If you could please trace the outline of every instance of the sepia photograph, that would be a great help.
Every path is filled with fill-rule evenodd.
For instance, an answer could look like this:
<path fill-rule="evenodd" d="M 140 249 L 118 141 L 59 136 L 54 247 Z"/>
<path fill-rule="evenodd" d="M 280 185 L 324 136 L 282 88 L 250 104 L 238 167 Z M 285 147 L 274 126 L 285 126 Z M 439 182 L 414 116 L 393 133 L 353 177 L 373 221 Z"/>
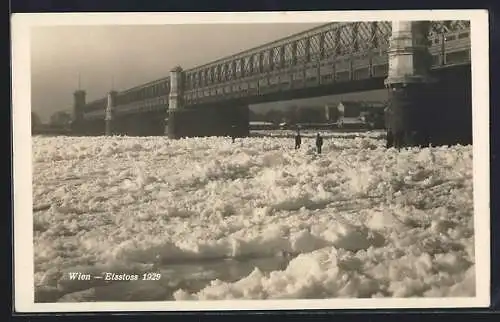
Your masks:
<path fill-rule="evenodd" d="M 488 13 L 482 10 L 432 10 L 422 11 L 300 12 L 293 13 L 15 14 L 12 19 L 15 300 L 17 310 L 33 311 L 178 310 L 239 310 L 315 308 L 469 307 L 489 306 L 489 222 Z"/>

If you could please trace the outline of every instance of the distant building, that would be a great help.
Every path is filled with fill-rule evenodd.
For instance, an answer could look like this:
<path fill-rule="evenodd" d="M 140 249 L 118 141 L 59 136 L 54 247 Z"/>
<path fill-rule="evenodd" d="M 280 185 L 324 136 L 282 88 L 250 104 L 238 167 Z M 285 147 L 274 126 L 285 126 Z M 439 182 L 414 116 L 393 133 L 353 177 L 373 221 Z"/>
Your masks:
<path fill-rule="evenodd" d="M 320 106 L 304 106 L 299 108 L 298 115 L 298 121 L 302 123 L 317 123 L 324 122 L 324 114 Z"/>
<path fill-rule="evenodd" d="M 352 101 L 342 101 L 337 105 L 337 109 L 341 118 L 346 118 L 359 117 L 361 113 L 364 109 L 364 105 L 360 102 Z"/>
<path fill-rule="evenodd" d="M 384 128 L 384 109 L 386 105 L 384 102 L 351 101 L 342 101 L 337 105 L 337 109 L 339 116 L 337 123 L 339 127 L 355 127 L 378 128 Z"/>
<path fill-rule="evenodd" d="M 324 108 L 325 121 L 328 123 L 336 122 L 338 120 L 339 116 L 339 112 L 338 107 L 333 104 L 326 104 L 324 107 Z"/>
<path fill-rule="evenodd" d="M 280 127 L 275 124 L 275 123 L 263 121 L 252 121 L 248 123 L 251 130 L 270 130 L 277 129 Z"/>

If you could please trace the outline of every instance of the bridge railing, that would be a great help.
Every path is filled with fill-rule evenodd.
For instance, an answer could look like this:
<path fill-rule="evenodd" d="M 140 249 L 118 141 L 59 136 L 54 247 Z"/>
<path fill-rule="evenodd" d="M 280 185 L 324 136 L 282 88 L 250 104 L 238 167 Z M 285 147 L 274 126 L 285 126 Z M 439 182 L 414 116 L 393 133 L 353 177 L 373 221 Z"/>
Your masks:
<path fill-rule="evenodd" d="M 266 73 L 314 61 L 324 61 L 335 57 L 356 55 L 372 51 L 379 52 L 385 52 L 388 47 L 389 38 L 391 33 L 391 22 L 375 21 L 373 22 L 351 22 L 333 23 L 319 27 L 224 58 L 186 71 L 185 89 L 187 90 L 219 84 L 239 78 L 243 78 L 258 74 Z M 436 21 L 431 22 L 430 37 L 437 33 L 443 34 L 454 30 L 467 29 L 469 24 L 465 21 Z"/>
<path fill-rule="evenodd" d="M 139 110 L 146 112 L 151 112 L 160 110 L 164 110 L 168 105 L 168 95 L 163 95 L 158 97 L 148 98 L 140 101 L 132 102 L 127 104 L 119 105 L 114 108 L 114 114 L 121 115 L 132 114 Z"/>
<path fill-rule="evenodd" d="M 160 109 L 165 109 L 168 104 L 168 96 L 170 88 L 170 79 L 167 77 L 128 90 L 117 93 L 115 100 L 115 105 L 112 112 L 117 115 L 124 115 L 134 113 L 138 111 L 154 111 Z M 107 102 L 106 97 L 89 103 L 85 106 L 84 116 L 85 119 L 96 119 L 103 118 L 105 114 L 105 110 Z"/>
<path fill-rule="evenodd" d="M 380 55 L 375 49 L 370 52 L 351 56 L 342 56 L 326 61 L 313 62 L 291 67 L 284 70 L 263 73 L 256 76 L 243 77 L 225 82 L 187 90 L 184 93 L 187 105 L 203 103 L 219 100 L 260 95 L 281 91 L 305 88 L 366 79 L 377 77 L 386 77 L 388 70 L 388 58 L 386 54 Z M 448 33 L 444 38 L 451 36 L 448 40 L 429 49 L 433 57 L 433 68 L 447 67 L 453 65 L 470 63 L 470 39 L 457 37 L 463 33 Z"/>
<path fill-rule="evenodd" d="M 102 118 L 104 115 L 104 109 L 105 111 L 107 101 L 106 98 L 100 98 L 102 99 L 95 100 L 91 102 L 87 103 L 84 109 L 83 116 L 86 119 L 91 119 Z"/>
<path fill-rule="evenodd" d="M 433 58 L 433 68 L 438 68 L 444 66 L 448 66 L 458 64 L 470 63 L 471 59 L 471 53 L 470 30 L 458 30 L 460 31 L 449 32 L 445 34 L 437 35 L 429 39 L 432 44 L 429 49 L 429 51 Z"/>

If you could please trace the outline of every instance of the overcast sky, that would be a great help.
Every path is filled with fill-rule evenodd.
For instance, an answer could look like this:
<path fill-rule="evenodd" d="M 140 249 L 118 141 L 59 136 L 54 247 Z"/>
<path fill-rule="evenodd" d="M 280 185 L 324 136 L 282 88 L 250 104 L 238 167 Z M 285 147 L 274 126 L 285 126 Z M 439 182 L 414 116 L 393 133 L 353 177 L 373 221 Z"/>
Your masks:
<path fill-rule="evenodd" d="M 37 27 L 32 29 L 31 45 L 32 93 L 32 109 L 38 113 L 45 122 L 55 110 L 71 110 L 73 91 L 78 87 L 78 73 L 81 73 L 81 87 L 87 91 L 87 101 L 103 97 L 111 88 L 113 78 L 115 90 L 123 90 L 156 79 L 167 76 L 171 68 L 179 64 L 186 69 L 278 39 L 323 24 L 282 24 L 169 25 L 129 26 L 73 26 Z"/>

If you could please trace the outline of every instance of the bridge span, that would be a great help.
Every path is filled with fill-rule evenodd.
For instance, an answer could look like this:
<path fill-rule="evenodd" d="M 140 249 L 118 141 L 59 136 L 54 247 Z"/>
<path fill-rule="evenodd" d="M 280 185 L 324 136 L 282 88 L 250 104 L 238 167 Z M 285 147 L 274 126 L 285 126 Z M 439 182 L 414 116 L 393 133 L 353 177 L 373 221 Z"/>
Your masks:
<path fill-rule="evenodd" d="M 472 143 L 471 60 L 470 21 L 372 21 L 331 23 L 318 27 L 184 71 L 180 66 L 173 68 L 167 77 L 120 92 L 110 91 L 107 97 L 87 103 L 84 90 L 74 92 L 74 109 L 73 132 L 82 135 L 167 135 L 172 138 L 218 135 L 245 136 L 249 134 L 248 106 L 260 103 L 388 88 L 387 126 L 397 145 L 411 145 Z"/>

